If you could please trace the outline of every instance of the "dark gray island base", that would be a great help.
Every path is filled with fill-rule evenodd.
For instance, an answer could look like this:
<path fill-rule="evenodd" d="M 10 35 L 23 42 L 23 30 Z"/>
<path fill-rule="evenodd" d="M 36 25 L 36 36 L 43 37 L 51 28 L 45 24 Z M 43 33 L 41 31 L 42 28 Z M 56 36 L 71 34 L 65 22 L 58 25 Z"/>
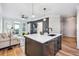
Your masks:
<path fill-rule="evenodd" d="M 41 42 L 36 41 L 31 38 L 25 36 L 25 54 L 28 56 L 55 56 L 57 52 L 61 49 L 61 39 L 62 39 L 61 35 L 48 41 L 44 43 L 39 43 Z"/>

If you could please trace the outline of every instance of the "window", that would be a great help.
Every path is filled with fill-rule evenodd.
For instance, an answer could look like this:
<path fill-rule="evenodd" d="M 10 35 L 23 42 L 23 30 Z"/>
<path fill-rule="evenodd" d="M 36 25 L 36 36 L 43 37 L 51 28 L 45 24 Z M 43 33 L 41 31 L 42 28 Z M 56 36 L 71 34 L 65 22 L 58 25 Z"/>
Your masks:
<path fill-rule="evenodd" d="M 20 27 L 20 24 L 19 23 L 15 23 L 14 26 L 14 30 L 15 34 L 19 34 L 19 33 L 20 29 L 19 31 Z"/>
<path fill-rule="evenodd" d="M 26 24 L 24 23 L 23 22 L 23 27 L 22 31 L 26 32 L 25 31 L 26 29 L 25 28 Z"/>

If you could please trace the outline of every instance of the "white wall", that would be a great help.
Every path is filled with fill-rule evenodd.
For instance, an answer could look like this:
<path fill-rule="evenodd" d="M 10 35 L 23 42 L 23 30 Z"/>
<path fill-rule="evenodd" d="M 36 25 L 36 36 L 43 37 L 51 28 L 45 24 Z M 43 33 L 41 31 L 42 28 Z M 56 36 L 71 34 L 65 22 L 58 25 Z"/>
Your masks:
<path fill-rule="evenodd" d="M 77 47 L 79 50 L 79 7 L 77 7 Z"/>
<path fill-rule="evenodd" d="M 31 10 L 31 4 L 29 3 L 3 3 L 2 5 L 4 13 L 3 11 L 3 14 L 4 16 L 12 18 L 21 18 L 21 15 L 25 14 L 23 15 L 28 16 L 32 13 Z"/>
<path fill-rule="evenodd" d="M 52 33 L 61 33 L 61 21 L 60 23 L 61 19 L 60 15 L 53 15 L 55 16 L 50 16 L 49 19 L 49 28 L 52 28 Z"/>
<path fill-rule="evenodd" d="M 39 17 L 44 16 L 43 12 L 44 14 L 43 8 L 47 8 L 45 13 L 47 14 L 45 15 L 58 15 L 67 16 L 65 17 L 70 16 L 75 16 L 76 12 L 76 6 L 79 5 L 78 3 L 34 3 L 34 9 L 33 7 L 34 13 L 36 16 L 37 17 Z M 22 14 L 26 14 L 25 15 L 30 17 L 32 13 L 32 4 L 30 3 L 3 3 L 3 8 L 4 14 L 5 16 L 14 17 L 18 17 L 19 18 Z"/>
<path fill-rule="evenodd" d="M 2 33 L 2 19 L 0 17 L 0 33 Z"/>
<path fill-rule="evenodd" d="M 13 24 L 14 23 L 14 21 L 20 21 L 21 22 L 21 25 L 24 22 L 27 24 L 27 19 L 24 20 L 23 19 L 21 19 L 21 15 L 25 13 L 24 10 L 28 12 L 29 11 L 29 7 L 30 5 L 29 4 L 27 5 L 27 4 L 17 4 L 17 3 L 13 4 L 10 3 L 10 4 L 6 4 L 6 3 L 4 4 L 3 2 L 2 4 L 0 3 L 0 34 L 1 32 L 7 32 L 7 28 L 6 25 L 8 22 L 9 24 Z M 4 22 L 5 24 L 2 24 L 2 21 L 4 20 Z M 26 25 L 26 32 L 27 32 L 27 25 Z M 26 15 L 27 16 L 27 14 Z M 3 30 L 3 29 L 5 29 Z M 3 16 L 3 17 L 2 16 Z M 22 20 L 23 20 L 23 21 Z M 22 26 L 21 27 L 22 27 Z"/>
<path fill-rule="evenodd" d="M 75 17 L 71 16 L 73 17 L 68 17 L 64 19 L 63 24 L 63 35 L 65 36 L 72 37 L 76 37 L 76 17 Z"/>
<path fill-rule="evenodd" d="M 2 31 L 2 5 L 0 3 L 0 34 Z"/>
<path fill-rule="evenodd" d="M 3 32 L 8 32 L 7 24 L 12 25 L 10 26 L 14 26 L 15 22 L 20 22 L 20 28 L 19 31 L 20 29 L 20 34 L 22 34 L 23 30 L 22 32 L 23 24 L 24 23 L 26 23 L 26 33 L 27 31 L 27 21 L 22 19 L 16 18 L 4 17 L 3 18 L 4 22 L 3 27 Z"/>
<path fill-rule="evenodd" d="M 64 4 L 61 4 L 61 3 L 55 3 L 55 4 L 54 3 L 47 3 L 47 4 L 46 3 L 36 3 L 34 4 L 34 13 L 36 15 L 36 18 L 38 16 L 40 17 L 40 16 L 43 16 L 43 9 L 45 7 L 48 9 L 46 10 L 46 15 L 61 15 L 66 17 L 73 16 L 76 14 L 76 6 L 79 5 L 79 4 L 74 4 L 74 3 L 64 3 Z M 22 14 L 25 14 L 27 16 L 31 17 L 31 14 L 32 14 L 32 4 L 31 3 L 4 3 L 2 5 L 3 10 L 4 11 L 3 14 L 4 16 L 10 17 L 10 18 L 20 18 Z M 74 23 L 75 22 L 75 20 L 69 20 L 71 18 L 67 19 L 68 21 L 65 23 L 68 24 L 68 25 L 64 25 L 64 27 L 65 27 L 63 32 L 64 32 L 64 35 L 69 36 L 69 37 L 74 37 L 75 35 L 74 33 L 75 33 L 74 31 L 76 30 L 74 29 L 75 28 L 74 25 L 76 24 Z M 72 24 L 73 27 L 71 27 L 71 25 L 70 24 Z M 69 24 L 69 23 L 71 23 Z M 67 28 L 65 29 L 65 28 Z M 71 29 L 71 28 L 73 28 Z M 27 30 L 29 30 L 27 29 Z M 52 7 L 51 6 L 52 6 Z M 33 19 L 32 19 L 33 20 Z M 73 23 L 73 24 L 72 24 Z M 69 26 L 68 26 L 69 25 Z M 68 26 L 68 27 L 67 26 Z M 71 27 L 71 28 L 70 28 Z M 73 30 L 72 30 L 73 29 Z M 65 31 L 65 32 L 64 32 Z"/>

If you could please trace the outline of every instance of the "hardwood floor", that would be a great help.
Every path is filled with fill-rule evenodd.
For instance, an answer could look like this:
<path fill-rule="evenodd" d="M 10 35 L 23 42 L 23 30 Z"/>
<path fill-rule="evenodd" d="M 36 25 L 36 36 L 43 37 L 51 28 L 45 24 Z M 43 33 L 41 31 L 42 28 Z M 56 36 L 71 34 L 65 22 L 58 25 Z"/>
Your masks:
<path fill-rule="evenodd" d="M 66 45 L 73 48 L 76 48 L 76 42 L 77 42 L 75 37 L 63 37 L 62 42 L 62 44 Z"/>
<path fill-rule="evenodd" d="M 58 56 L 79 56 L 79 50 L 77 49 L 76 48 L 76 38 L 63 37 L 62 42 L 62 50 L 61 50 L 55 55 Z M 11 47 L 13 48 L 9 50 L 7 48 L 5 49 L 0 50 L 0 56 L 24 56 L 25 55 L 23 50 L 24 48 L 22 46 L 22 48 L 18 46 L 13 46 L 15 47 Z"/>
<path fill-rule="evenodd" d="M 8 48 L 0 50 L 0 56 L 24 56 L 25 55 L 21 47 L 17 46 L 13 46 L 12 49 L 8 49 Z"/>
<path fill-rule="evenodd" d="M 58 56 L 79 56 L 79 50 L 77 49 L 76 48 L 76 38 L 63 37 L 62 42 L 62 50 L 61 50 L 55 55 Z"/>

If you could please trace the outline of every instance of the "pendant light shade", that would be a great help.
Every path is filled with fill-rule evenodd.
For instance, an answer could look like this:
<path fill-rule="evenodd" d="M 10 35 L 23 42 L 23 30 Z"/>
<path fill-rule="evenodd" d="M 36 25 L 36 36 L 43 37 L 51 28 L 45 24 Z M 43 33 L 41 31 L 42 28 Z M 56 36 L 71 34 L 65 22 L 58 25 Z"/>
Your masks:
<path fill-rule="evenodd" d="M 46 21 L 45 17 L 43 20 L 44 21 Z"/>
<path fill-rule="evenodd" d="M 32 14 L 32 18 L 35 18 L 35 16 L 36 15 Z"/>
<path fill-rule="evenodd" d="M 44 16 L 45 18 L 45 14 L 46 8 L 43 8 L 44 12 Z M 46 18 L 42 19 L 45 21 L 46 21 Z"/>

